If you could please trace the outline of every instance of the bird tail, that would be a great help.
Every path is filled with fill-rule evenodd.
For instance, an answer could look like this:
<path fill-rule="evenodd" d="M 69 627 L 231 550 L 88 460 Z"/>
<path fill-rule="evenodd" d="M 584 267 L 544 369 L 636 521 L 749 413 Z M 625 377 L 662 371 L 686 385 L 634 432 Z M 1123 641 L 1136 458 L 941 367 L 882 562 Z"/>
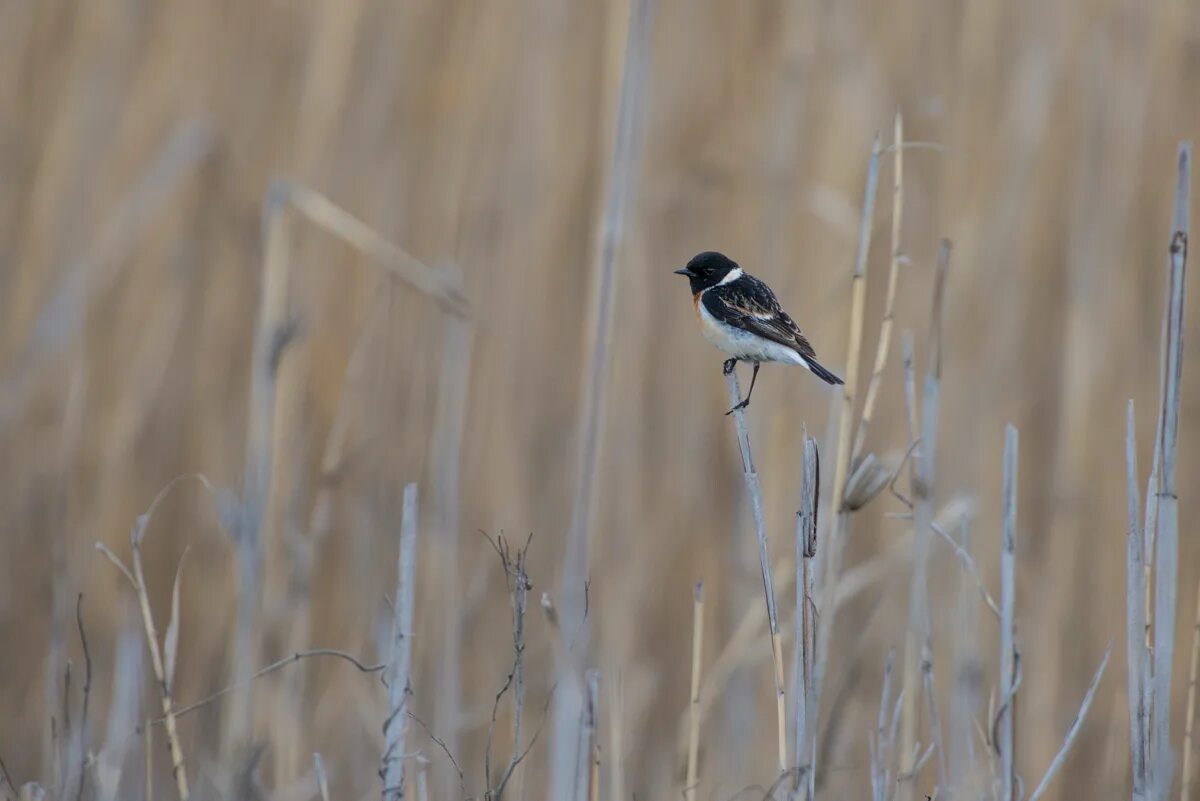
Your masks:
<path fill-rule="evenodd" d="M 805 359 L 806 365 L 810 371 L 830 385 L 840 385 L 844 383 L 842 379 L 821 365 L 814 359 Z"/>

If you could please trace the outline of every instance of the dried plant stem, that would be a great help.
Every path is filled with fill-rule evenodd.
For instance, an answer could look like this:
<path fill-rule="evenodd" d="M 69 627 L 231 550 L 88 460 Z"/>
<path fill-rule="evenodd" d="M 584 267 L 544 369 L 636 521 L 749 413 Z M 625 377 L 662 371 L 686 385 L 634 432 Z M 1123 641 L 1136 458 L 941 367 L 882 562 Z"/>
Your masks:
<path fill-rule="evenodd" d="M 1162 458 L 1160 482 L 1157 488 L 1157 526 L 1154 556 L 1155 589 L 1154 596 L 1154 685 L 1152 731 L 1153 755 L 1152 768 L 1154 785 L 1165 796 L 1171 784 L 1171 741 L 1170 732 L 1171 694 L 1177 596 L 1178 564 L 1178 499 L 1176 487 L 1176 460 L 1182 384 L 1185 289 L 1188 231 L 1191 145 L 1186 141 L 1179 146 L 1177 178 L 1169 255 L 1170 280 L 1167 307 L 1167 337 L 1160 412 L 1160 431 Z"/>
<path fill-rule="evenodd" d="M 702 581 L 697 581 L 694 592 L 691 678 L 689 698 L 689 727 L 688 748 L 684 794 L 685 801 L 693 801 L 696 795 L 697 784 L 700 723 L 701 664 L 702 656 L 703 616 L 704 606 Z"/>
<path fill-rule="evenodd" d="M 1101 663 L 1094 675 L 1080 707 L 1062 744 L 1042 779 L 1031 795 L 1028 801 L 1036 801 L 1041 798 L 1049 784 L 1062 765 L 1087 715 L 1100 681 L 1107 666 L 1112 649 L 1111 643 L 1106 651 Z"/>
<path fill-rule="evenodd" d="M 783 666 L 782 645 L 766 528 L 761 485 L 753 460 L 744 409 L 737 407 L 741 398 L 739 384 L 735 369 L 726 373 L 726 382 L 731 406 L 735 410 L 733 414 L 748 498 L 750 502 L 758 549 L 773 660 L 777 719 L 778 770 L 781 775 L 787 771 L 786 696 Z"/>
<path fill-rule="evenodd" d="M 1184 740 L 1181 747 L 1182 755 L 1181 780 L 1181 801 L 1190 801 L 1196 781 L 1194 773 L 1195 745 L 1194 735 L 1196 711 L 1196 695 L 1198 676 L 1200 672 L 1200 582 L 1197 583 L 1196 604 L 1193 626 L 1193 633 L 1189 672 L 1186 707 Z"/>
<path fill-rule="evenodd" d="M 839 421 L 831 506 L 833 518 L 823 560 L 820 581 L 822 602 L 820 606 L 821 618 L 817 636 L 816 663 L 814 670 L 814 702 L 808 714 L 817 720 L 836 615 L 836 588 L 846 530 L 848 512 L 842 508 L 852 449 L 853 405 L 857 394 L 866 294 L 867 268 L 882 146 L 881 137 L 877 134 L 873 142 L 866 178 L 851 290 L 851 307 L 847 363 Z"/>
<path fill-rule="evenodd" d="M 386 671 L 388 690 L 388 715 L 384 723 L 385 750 L 381 762 L 381 776 L 383 780 L 383 801 L 401 801 L 405 796 L 405 742 L 408 724 L 408 701 L 411 685 L 412 639 L 415 597 L 416 545 L 418 530 L 417 486 L 411 483 L 404 487 L 399 551 L 395 614 L 392 635 L 392 651 Z"/>
<path fill-rule="evenodd" d="M 1126 452 L 1127 504 L 1128 511 L 1126 612 L 1128 704 L 1130 731 L 1130 747 L 1133 801 L 1145 801 L 1149 779 L 1146 749 L 1149 727 L 1148 685 L 1150 666 L 1150 655 L 1146 643 L 1145 575 L 1143 550 L 1144 542 L 1139 528 L 1140 506 L 1136 451 L 1136 438 L 1134 402 L 1131 398 L 1128 404 L 1125 448 Z"/>
<path fill-rule="evenodd" d="M 1001 704 L 996 725 L 997 739 L 996 743 L 1000 764 L 1000 801 L 1015 801 L 1015 754 L 1014 723 L 1017 658 L 1015 612 L 1015 595 L 1018 433 L 1016 428 L 1009 424 L 1006 428 L 1003 464 L 1003 530 L 1001 560 L 1000 692 Z"/>
<path fill-rule="evenodd" d="M 634 196 L 632 188 L 639 159 L 644 99 L 646 93 L 653 0 L 629 0 L 627 25 L 616 29 L 611 54 L 619 80 L 613 125 L 604 138 L 610 148 L 600 191 L 603 199 L 590 271 L 589 306 L 578 420 L 579 428 L 571 517 L 564 548 L 561 593 L 563 635 L 581 639 L 580 651 L 586 651 L 588 636 L 584 592 L 588 576 L 588 555 L 604 416 L 604 399 L 610 368 L 617 289 L 617 256 L 625 238 L 626 222 Z M 549 795 L 554 798 L 567 799 L 576 766 L 586 755 L 574 753 L 572 730 L 577 725 L 583 700 L 578 680 L 579 666 L 569 650 L 563 649 L 569 658 L 561 665 L 555 702 Z"/>
<path fill-rule="evenodd" d="M 132 551 L 131 560 L 136 592 L 147 642 L 150 651 L 152 668 L 159 687 L 169 755 L 180 801 L 187 801 L 189 794 L 187 774 L 177 728 L 170 682 L 167 674 L 147 591 L 140 552 L 140 546 L 149 518 L 148 512 L 140 518 L 131 535 Z"/>
<path fill-rule="evenodd" d="M 891 257 L 884 310 L 872 373 L 869 380 L 851 457 L 851 463 L 857 463 L 861 455 L 873 416 L 883 375 L 890 352 L 890 345 L 894 328 L 894 309 L 900 265 L 903 259 L 900 240 L 903 216 L 903 117 L 898 109 L 894 117 L 893 140 L 892 148 L 894 159 L 892 199 Z"/>
<path fill-rule="evenodd" d="M 808 713 L 812 704 L 815 637 L 814 596 L 814 562 L 816 557 L 819 492 L 819 457 L 816 441 L 802 428 L 803 453 L 800 508 L 797 514 L 796 549 L 796 642 L 794 706 L 794 760 L 797 770 L 793 786 L 793 798 L 805 801 L 813 797 L 814 791 L 811 760 L 812 744 L 815 738 L 815 716 Z"/>
<path fill-rule="evenodd" d="M 915 407 L 915 391 L 907 392 L 910 419 L 921 418 L 920 439 L 911 441 L 909 446 L 915 449 L 910 462 L 910 484 L 913 501 L 913 569 L 910 587 L 908 628 L 906 639 L 903 679 L 904 704 L 902 708 L 899 771 L 903 777 L 915 774 L 922 672 L 921 650 L 929 648 L 931 629 L 928 601 L 928 562 L 933 532 L 935 469 L 940 381 L 942 315 L 951 248 L 950 243 L 944 239 L 939 250 L 933 296 L 929 351 L 920 410 Z M 905 358 L 906 387 L 913 389 L 915 382 L 911 358 Z M 900 786 L 900 801 L 913 797 L 913 783 L 909 780 Z"/>

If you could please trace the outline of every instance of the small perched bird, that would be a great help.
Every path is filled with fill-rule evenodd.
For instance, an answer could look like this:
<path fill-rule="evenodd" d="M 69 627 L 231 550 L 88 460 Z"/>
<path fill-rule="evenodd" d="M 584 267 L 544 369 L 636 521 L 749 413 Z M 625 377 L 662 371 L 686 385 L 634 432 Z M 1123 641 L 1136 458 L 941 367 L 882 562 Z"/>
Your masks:
<path fill-rule="evenodd" d="M 751 385 L 746 397 L 725 414 L 748 407 L 760 365 L 764 362 L 780 362 L 804 367 L 831 385 L 843 384 L 841 379 L 817 362 L 814 349 L 788 314 L 783 311 L 774 293 L 764 282 L 744 272 L 737 263 L 719 252 L 702 252 L 690 260 L 686 267 L 673 271 L 689 279 L 695 309 L 705 339 L 731 357 L 724 364 L 725 375 L 732 372 L 738 360 L 753 362 L 753 371 Z"/>

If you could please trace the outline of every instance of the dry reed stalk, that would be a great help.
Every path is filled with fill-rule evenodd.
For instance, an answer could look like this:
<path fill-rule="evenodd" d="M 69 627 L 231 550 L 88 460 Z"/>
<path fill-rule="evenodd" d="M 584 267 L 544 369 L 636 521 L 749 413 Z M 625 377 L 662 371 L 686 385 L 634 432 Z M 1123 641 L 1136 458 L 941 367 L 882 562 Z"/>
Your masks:
<path fill-rule="evenodd" d="M 585 340 L 574 490 L 560 586 L 562 631 L 580 639 L 580 652 L 586 651 L 588 639 L 584 592 L 588 576 L 590 530 L 593 516 L 599 456 L 614 326 L 613 316 L 617 290 L 617 255 L 624 242 L 640 148 L 644 98 L 648 81 L 650 28 L 654 0 L 629 0 L 627 25 L 615 28 L 610 57 L 620 65 L 614 124 L 604 137 L 610 150 L 600 192 L 604 199 L 590 270 L 589 304 Z M 560 675 L 555 701 L 550 781 L 550 797 L 566 799 L 576 766 L 584 757 L 574 752 L 573 728 L 577 725 L 583 700 L 575 658 L 571 657 L 560 667 L 572 675 Z"/>
<path fill-rule="evenodd" d="M 689 726 L 688 749 L 684 791 L 685 801 L 692 801 L 696 798 L 700 729 L 700 714 L 701 670 L 704 602 L 703 597 L 703 581 L 697 581 L 694 591 L 691 677 L 689 699 Z"/>
<path fill-rule="evenodd" d="M 819 709 L 836 615 L 834 601 L 848 514 L 843 503 L 851 456 L 854 401 L 857 393 L 866 295 L 867 268 L 882 146 L 881 137 L 877 134 L 874 139 L 866 177 L 851 289 L 851 307 L 847 363 L 839 421 L 831 506 L 832 515 L 830 533 L 821 565 L 820 588 L 822 599 L 814 675 L 814 702 L 809 714 L 819 721 Z"/>
<path fill-rule="evenodd" d="M 814 593 L 814 563 L 816 555 L 819 496 L 819 457 L 816 441 L 807 435 L 807 429 L 802 427 L 803 450 L 800 509 L 797 513 L 796 548 L 796 643 L 794 695 L 794 760 L 797 770 L 792 789 L 792 799 L 807 801 L 813 798 L 815 791 L 811 761 L 812 744 L 815 740 L 815 717 L 808 712 L 812 705 L 815 638 Z"/>
<path fill-rule="evenodd" d="M 1111 643 L 1106 651 L 1101 663 L 1094 675 L 1080 707 L 1062 744 L 1042 779 L 1029 798 L 1029 801 L 1036 801 L 1041 798 L 1049 784 L 1062 765 L 1087 715 L 1100 681 L 1107 666 L 1112 649 Z"/>
<path fill-rule="evenodd" d="M 997 733 L 996 746 L 1000 763 L 1000 801 L 1014 801 L 1016 786 L 1014 722 L 1017 664 L 1019 657 L 1016 644 L 1015 597 L 1018 442 L 1018 431 L 1013 425 L 1007 425 L 1005 433 L 1002 498 L 1003 510 L 1003 526 L 1001 562 L 1000 693 L 1000 705 L 995 728 Z"/>
<path fill-rule="evenodd" d="M 1130 748 L 1133 801 L 1145 801 L 1149 780 L 1146 747 L 1149 730 L 1148 682 L 1150 678 L 1150 654 L 1145 642 L 1146 630 L 1145 579 L 1143 548 L 1144 542 L 1139 528 L 1140 506 L 1137 466 L 1134 402 L 1131 398 L 1127 407 L 1125 444 L 1128 524 L 1127 533 L 1127 568 L 1126 619 L 1127 651 L 1127 694 L 1130 730 Z"/>
<path fill-rule="evenodd" d="M 1170 789 L 1172 768 L 1170 728 L 1171 693 L 1177 599 L 1178 563 L 1178 498 L 1176 490 L 1176 461 L 1182 384 L 1185 289 L 1189 210 L 1191 144 L 1185 141 L 1179 145 L 1173 217 L 1169 251 L 1169 290 L 1167 306 L 1167 334 L 1159 426 L 1162 455 L 1160 482 L 1156 490 L 1158 506 L 1154 558 L 1154 686 L 1152 728 L 1152 786 L 1157 797 L 1165 798 Z"/>
<path fill-rule="evenodd" d="M 955 620 L 953 684 L 950 711 L 950 751 L 948 758 L 951 768 L 950 793 L 964 792 L 967 796 L 976 785 L 976 754 L 974 746 L 974 722 L 977 717 L 977 694 L 971 666 L 976 657 L 976 645 L 978 641 L 976 634 L 977 609 L 972 602 L 974 595 L 965 570 L 959 577 L 955 607 Z M 968 519 L 965 515 L 960 524 L 960 549 L 970 558 L 970 529 Z"/>
<path fill-rule="evenodd" d="M 399 550 L 396 607 L 392 631 L 392 649 L 386 672 L 388 691 L 388 715 L 384 723 L 385 750 L 381 760 L 380 774 L 383 781 L 382 801 L 402 801 L 405 797 L 405 743 L 408 725 L 408 699 L 411 693 L 412 642 L 414 613 L 418 523 L 417 485 L 409 482 L 404 488 Z"/>
<path fill-rule="evenodd" d="M 894 159 L 892 197 L 891 254 L 884 311 L 872 374 L 869 379 L 863 406 L 855 436 L 850 464 L 858 463 L 873 416 L 883 375 L 890 352 L 890 345 L 894 327 L 894 309 L 900 263 L 903 259 L 900 242 L 903 214 L 903 117 L 898 108 L 894 117 L 892 150 Z"/>
<path fill-rule="evenodd" d="M 922 676 L 922 651 L 930 648 L 931 628 L 928 595 L 928 563 L 933 533 L 935 471 L 941 371 L 942 325 L 946 282 L 950 263 L 951 246 L 948 240 L 943 240 L 939 249 L 934 286 L 927 362 L 920 408 L 916 406 L 914 368 L 910 357 L 905 359 L 905 387 L 910 419 L 921 418 L 919 438 L 908 443 L 913 452 L 909 465 L 913 512 L 913 569 L 909 594 L 909 617 L 906 637 L 903 679 L 904 703 L 902 708 L 899 773 L 905 776 L 914 776 L 917 756 L 916 751 Z M 900 801 L 912 798 L 914 782 L 906 781 L 900 787 Z M 939 762 L 944 769 L 944 754 Z"/>
<path fill-rule="evenodd" d="M 1198 676 L 1200 672 L 1200 582 L 1197 586 L 1195 612 L 1193 620 L 1193 634 L 1188 681 L 1185 720 L 1185 731 L 1182 745 L 1181 788 L 1181 801 L 1190 801 L 1193 787 L 1196 783 L 1193 766 L 1195 741 L 1194 734 L 1196 711 L 1196 695 Z"/>
<path fill-rule="evenodd" d="M 787 770 L 786 702 L 781 638 L 765 520 L 761 483 L 754 466 L 744 409 L 737 407 L 741 399 L 739 384 L 735 370 L 730 370 L 726 375 L 727 390 L 732 408 L 747 494 L 750 502 L 758 550 L 773 661 L 777 724 L 776 732 L 777 740 L 778 771 L 781 776 Z"/>
<path fill-rule="evenodd" d="M 184 553 L 179 563 L 172 594 L 172 612 L 164 644 L 160 645 L 147 590 L 141 556 L 141 545 L 149 523 L 159 503 L 182 479 L 197 478 L 211 493 L 212 487 L 203 476 L 184 475 L 172 480 L 155 497 L 145 513 L 137 518 L 130 534 L 132 569 L 128 568 L 109 548 L 98 542 L 95 547 L 119 569 L 133 588 L 138 601 L 144 632 L 151 658 L 152 667 L 159 689 L 169 755 L 180 801 L 187 801 L 189 794 L 187 774 L 176 722 L 177 718 L 173 693 L 173 678 L 177 659 L 178 637 L 180 616 L 179 595 Z"/>

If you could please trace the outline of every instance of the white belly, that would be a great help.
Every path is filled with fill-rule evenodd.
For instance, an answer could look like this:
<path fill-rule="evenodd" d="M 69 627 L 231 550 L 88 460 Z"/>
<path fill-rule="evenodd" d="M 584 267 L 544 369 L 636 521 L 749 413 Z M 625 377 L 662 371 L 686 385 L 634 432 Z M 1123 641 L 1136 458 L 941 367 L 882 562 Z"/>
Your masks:
<path fill-rule="evenodd" d="M 697 309 L 703 334 L 708 341 L 729 356 L 746 361 L 763 362 L 779 362 L 808 367 L 803 358 L 794 350 L 767 339 L 720 322 L 711 315 L 702 302 L 698 302 Z"/>

